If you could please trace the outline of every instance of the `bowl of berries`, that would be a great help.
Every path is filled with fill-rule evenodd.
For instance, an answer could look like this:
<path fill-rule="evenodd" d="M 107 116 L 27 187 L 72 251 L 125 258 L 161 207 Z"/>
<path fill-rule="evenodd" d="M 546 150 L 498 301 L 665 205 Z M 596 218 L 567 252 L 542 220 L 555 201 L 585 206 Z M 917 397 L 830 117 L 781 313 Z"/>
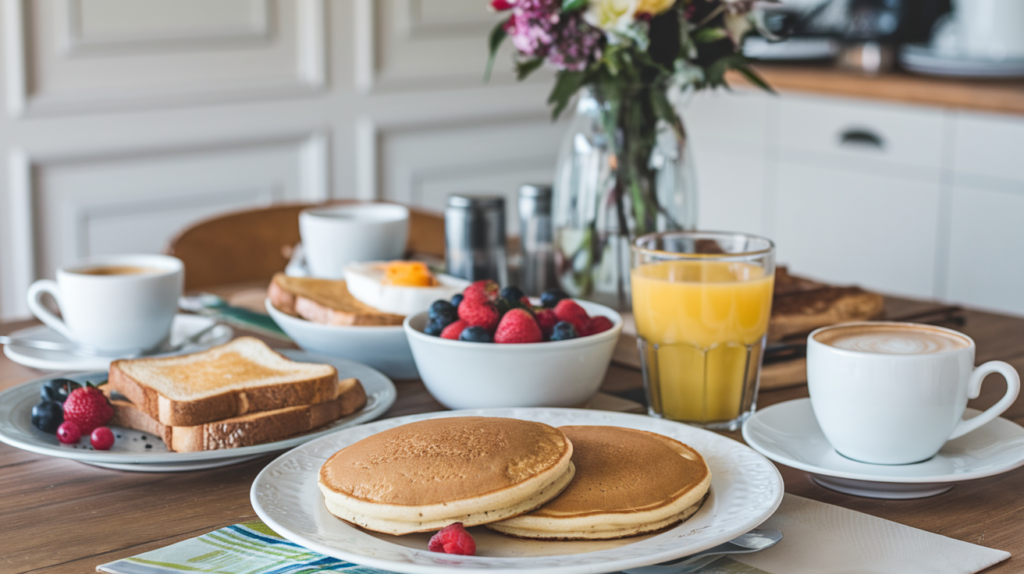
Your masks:
<path fill-rule="evenodd" d="M 492 281 L 477 281 L 450 300 L 435 301 L 427 312 L 406 317 L 403 325 L 420 375 L 430 393 L 441 403 L 450 409 L 529 407 L 579 407 L 595 395 L 603 380 L 622 327 L 622 317 L 611 308 L 590 302 L 572 299 L 559 290 L 548 290 L 538 299 L 529 299 L 516 287 L 501 288 Z"/>

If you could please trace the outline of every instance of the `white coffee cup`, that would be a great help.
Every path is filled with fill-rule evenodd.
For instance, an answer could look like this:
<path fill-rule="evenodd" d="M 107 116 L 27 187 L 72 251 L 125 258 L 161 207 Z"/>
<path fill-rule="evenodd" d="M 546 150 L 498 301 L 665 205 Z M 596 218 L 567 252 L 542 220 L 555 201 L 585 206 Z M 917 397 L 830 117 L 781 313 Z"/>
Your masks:
<path fill-rule="evenodd" d="M 168 337 L 183 287 L 184 269 L 181 260 L 168 255 L 139 255 L 100 256 L 57 269 L 56 280 L 40 280 L 33 283 L 27 292 L 27 302 L 32 313 L 46 325 L 69 340 L 110 353 L 148 350 L 157 346 Z M 57 317 L 41 302 L 44 294 L 52 295 L 63 317 Z"/>
<path fill-rule="evenodd" d="M 399 205 L 383 203 L 357 203 L 313 208 L 302 211 L 299 216 L 300 230 L 303 250 L 310 273 L 316 277 L 335 279 L 344 278 L 344 267 L 352 262 L 400 259 L 404 254 L 407 239 L 410 213 L 408 209 Z"/>
<path fill-rule="evenodd" d="M 995 418 L 1013 404 L 1020 391 L 1020 378 L 1015 369 L 1003 361 L 990 361 L 974 369 L 975 343 L 963 333 L 939 327 L 906 323 L 867 322 L 830 326 L 813 331 L 807 339 L 807 375 L 812 407 L 823 433 L 836 451 L 847 458 L 874 464 L 908 464 L 927 460 L 936 454 L 947 441 L 969 433 Z M 974 418 L 962 420 L 968 400 L 978 397 L 984 377 L 993 372 L 1001 373 L 1007 382 L 1007 392 L 999 402 Z"/>

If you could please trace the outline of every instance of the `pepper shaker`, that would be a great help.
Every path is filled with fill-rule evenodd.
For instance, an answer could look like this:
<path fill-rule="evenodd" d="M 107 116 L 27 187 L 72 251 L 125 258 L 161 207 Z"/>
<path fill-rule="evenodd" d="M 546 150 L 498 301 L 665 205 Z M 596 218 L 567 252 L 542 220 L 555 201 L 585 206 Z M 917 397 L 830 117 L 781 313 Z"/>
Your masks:
<path fill-rule="evenodd" d="M 505 202 L 502 196 L 493 195 L 479 196 L 463 194 L 453 194 L 448 197 L 445 213 L 446 262 L 448 274 L 472 281 L 491 279 L 502 285 L 508 285 L 508 272 L 505 221 Z"/>
<path fill-rule="evenodd" d="M 520 186 L 518 197 L 518 207 L 520 222 L 520 239 L 521 261 L 519 277 L 519 286 L 527 295 L 538 296 L 548 288 L 558 287 L 555 265 L 555 255 L 551 214 L 552 206 L 552 187 L 548 185 L 525 184 Z"/>

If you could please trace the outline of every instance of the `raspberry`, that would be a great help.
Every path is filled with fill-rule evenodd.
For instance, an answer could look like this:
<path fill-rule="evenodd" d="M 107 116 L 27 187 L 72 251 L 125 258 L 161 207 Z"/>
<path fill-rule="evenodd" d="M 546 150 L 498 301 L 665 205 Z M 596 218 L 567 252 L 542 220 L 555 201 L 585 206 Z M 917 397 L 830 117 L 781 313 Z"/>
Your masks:
<path fill-rule="evenodd" d="M 469 555 L 475 555 L 476 547 L 475 541 L 472 537 L 465 529 L 461 523 L 454 523 L 442 529 L 431 538 L 428 544 L 428 549 L 433 552 L 441 552 L 450 554 Z"/>
<path fill-rule="evenodd" d="M 59 441 L 64 444 L 72 444 L 77 443 L 81 436 L 81 431 L 75 423 L 66 421 L 57 428 L 56 434 Z"/>
<path fill-rule="evenodd" d="M 594 316 L 591 320 L 588 331 L 588 334 L 595 334 L 610 330 L 613 326 L 612 320 L 604 316 Z"/>
<path fill-rule="evenodd" d="M 554 313 L 559 321 L 565 321 L 573 325 L 576 331 L 581 337 L 589 334 L 590 318 L 586 311 L 576 303 L 570 299 L 563 299 L 556 304 L 554 308 Z"/>
<path fill-rule="evenodd" d="M 544 308 L 537 308 L 533 310 L 535 318 L 545 337 L 551 338 L 553 326 L 559 321 L 552 309 Z"/>
<path fill-rule="evenodd" d="M 486 301 L 473 300 L 466 298 L 460 305 L 458 309 L 459 318 L 468 325 L 473 326 L 479 326 L 492 333 L 499 322 L 500 316 L 494 305 Z"/>
<path fill-rule="evenodd" d="M 543 341 L 543 333 L 531 314 L 525 310 L 516 308 L 507 312 L 498 326 L 494 336 L 494 342 L 508 344 L 536 343 Z"/>
<path fill-rule="evenodd" d="M 115 439 L 114 435 L 108 427 L 100 426 L 93 430 L 90 436 L 90 442 L 94 449 L 99 450 L 109 450 L 114 443 Z"/>
<path fill-rule="evenodd" d="M 89 434 L 97 427 L 107 424 L 113 416 L 114 412 L 112 407 L 101 391 L 90 383 L 84 388 L 74 389 L 63 404 L 64 420 L 75 423 L 78 427 L 82 434 Z"/>
<path fill-rule="evenodd" d="M 461 333 L 468 325 L 465 321 L 458 320 L 453 322 L 443 329 L 440 334 L 440 337 L 444 339 L 458 340 Z"/>

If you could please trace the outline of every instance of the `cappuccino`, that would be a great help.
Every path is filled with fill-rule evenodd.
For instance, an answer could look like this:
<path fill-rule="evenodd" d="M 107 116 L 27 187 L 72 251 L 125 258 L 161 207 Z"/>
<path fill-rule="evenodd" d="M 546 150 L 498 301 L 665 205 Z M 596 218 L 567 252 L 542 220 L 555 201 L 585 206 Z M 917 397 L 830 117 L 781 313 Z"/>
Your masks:
<path fill-rule="evenodd" d="M 118 275 L 127 275 L 154 274 L 167 272 L 164 269 L 149 267 L 122 265 L 106 265 L 71 271 L 70 272 L 87 275 L 109 276 Z"/>
<path fill-rule="evenodd" d="M 846 327 L 840 326 L 819 332 L 813 336 L 816 341 L 835 348 L 866 353 L 898 355 L 919 355 L 948 352 L 970 347 L 970 342 L 967 338 L 952 333 L 948 331 L 921 326 L 885 324 L 872 325 L 868 324 L 858 324 Z"/>

